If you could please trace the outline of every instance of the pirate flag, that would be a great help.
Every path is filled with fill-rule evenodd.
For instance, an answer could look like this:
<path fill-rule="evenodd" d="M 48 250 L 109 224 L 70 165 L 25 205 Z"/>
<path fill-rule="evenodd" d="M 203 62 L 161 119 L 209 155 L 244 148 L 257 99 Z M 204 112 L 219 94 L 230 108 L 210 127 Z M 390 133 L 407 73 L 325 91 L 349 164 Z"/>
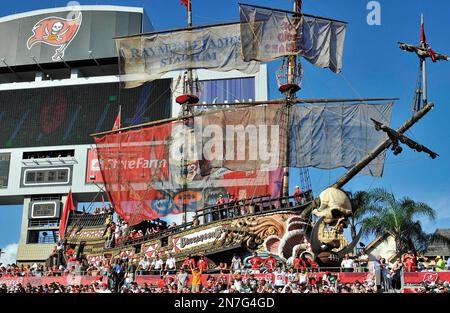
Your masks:
<path fill-rule="evenodd" d="M 33 35 L 27 40 L 27 47 L 29 50 L 37 43 L 42 43 L 53 46 L 58 47 L 52 57 L 52 61 L 59 61 L 63 59 L 66 48 L 75 37 L 81 25 L 82 19 L 81 11 L 76 19 L 66 19 L 58 17 L 51 17 L 45 18 L 36 23 L 32 29 Z"/>

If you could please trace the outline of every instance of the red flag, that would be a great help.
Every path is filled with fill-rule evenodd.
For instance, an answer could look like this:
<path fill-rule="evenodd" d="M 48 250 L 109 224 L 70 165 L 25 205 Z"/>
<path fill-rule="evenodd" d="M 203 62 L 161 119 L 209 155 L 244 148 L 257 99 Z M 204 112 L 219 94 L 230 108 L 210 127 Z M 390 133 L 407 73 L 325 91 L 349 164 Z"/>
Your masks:
<path fill-rule="evenodd" d="M 179 4 L 184 5 L 186 6 L 188 11 L 190 12 L 191 10 L 191 0 L 181 0 L 181 3 Z"/>
<path fill-rule="evenodd" d="M 432 61 L 435 62 L 437 61 L 436 56 L 436 54 L 434 50 L 433 51 L 429 45 L 428 47 L 428 51 L 430 55 Z"/>
<path fill-rule="evenodd" d="M 65 50 L 73 39 L 74 39 L 78 32 L 82 22 L 81 12 L 78 17 L 72 20 L 56 17 L 51 17 L 45 18 L 37 22 L 32 29 L 33 35 L 28 38 L 27 47 L 29 50 L 37 43 L 42 43 L 52 46 L 59 47 L 52 57 L 53 61 L 60 61 L 64 56 Z"/>
<path fill-rule="evenodd" d="M 62 217 L 60 223 L 59 231 L 59 235 L 60 239 L 64 238 L 66 227 L 67 222 L 69 213 L 69 211 L 75 211 L 75 206 L 73 202 L 72 194 L 71 189 L 68 194 L 66 202 L 64 208 Z"/>
<path fill-rule="evenodd" d="M 426 38 L 423 19 L 422 18 L 421 27 L 421 35 L 420 42 L 421 40 L 421 45 L 427 49 L 432 61 L 434 62 L 438 61 L 436 59 L 436 54 L 432 48 L 429 45 Z"/>
<path fill-rule="evenodd" d="M 421 44 L 427 45 L 426 36 L 425 37 L 424 23 L 422 19 L 421 26 L 421 33 L 420 40 Z"/>
<path fill-rule="evenodd" d="M 119 107 L 119 112 L 117 116 L 112 130 L 117 130 L 121 128 L 121 107 Z"/>

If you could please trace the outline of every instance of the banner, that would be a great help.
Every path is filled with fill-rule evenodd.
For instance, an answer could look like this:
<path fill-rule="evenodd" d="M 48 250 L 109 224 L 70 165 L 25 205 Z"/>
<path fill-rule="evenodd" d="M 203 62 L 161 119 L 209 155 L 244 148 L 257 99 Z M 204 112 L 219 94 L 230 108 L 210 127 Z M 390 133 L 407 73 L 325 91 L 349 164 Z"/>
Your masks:
<path fill-rule="evenodd" d="M 145 35 L 120 39 L 116 39 L 116 45 L 120 59 L 120 68 L 121 80 L 126 88 L 132 88 L 140 85 L 146 81 L 150 81 L 160 78 L 166 73 L 171 71 L 202 68 L 217 71 L 224 71 L 239 70 L 246 73 L 256 73 L 259 69 L 259 62 L 243 62 L 241 55 L 240 28 L 239 24 L 232 25 L 211 27 L 200 30 L 184 31 L 166 34 Z"/>
<path fill-rule="evenodd" d="M 324 169 L 332 169 L 340 167 L 350 168 L 363 158 L 388 137 L 384 132 L 377 132 L 371 119 L 372 118 L 389 126 L 391 117 L 392 103 L 368 105 L 364 104 L 352 105 L 295 106 L 291 108 L 290 135 L 290 159 L 289 166 L 294 167 L 314 167 Z M 385 153 L 383 153 L 362 170 L 363 174 L 374 176 L 381 176 L 384 168 Z"/>
<path fill-rule="evenodd" d="M 213 205 L 221 194 L 225 197 L 232 193 L 240 199 L 264 195 L 279 196 L 282 182 L 282 168 L 286 166 L 293 167 L 313 167 L 325 169 L 354 166 L 387 137 L 384 133 L 375 131 L 371 117 L 389 126 L 392 103 L 381 105 L 341 105 L 295 106 L 288 108 L 281 105 L 251 107 L 205 111 L 187 120 L 173 122 L 138 130 L 112 134 L 96 139 L 98 157 L 106 188 L 112 198 L 117 212 L 131 224 L 172 214 L 182 213 L 185 206 L 192 213 L 208 205 Z M 381 176 L 386 155 L 382 154 L 364 169 L 363 173 L 374 176 Z M 290 158 L 286 161 L 288 146 Z"/>
<path fill-rule="evenodd" d="M 117 133 L 96 139 L 98 158 L 106 189 L 111 196 L 117 213 L 132 225 L 137 224 L 144 220 L 150 220 L 172 214 L 182 213 L 185 205 L 188 212 L 194 212 L 206 206 L 215 204 L 219 195 L 233 194 L 240 199 L 263 195 L 279 196 L 281 188 L 282 174 L 281 169 L 277 168 L 270 171 L 232 171 L 223 167 L 213 167 L 208 158 L 194 152 L 197 146 L 192 118 L 184 122 L 180 121 L 123 133 Z"/>
<path fill-rule="evenodd" d="M 195 126 L 196 142 L 200 144 L 197 148 L 196 153 L 202 148 L 203 157 L 207 159 L 213 168 L 226 168 L 233 171 L 267 171 L 286 166 L 286 130 L 288 111 L 284 106 L 272 106 L 270 107 L 257 107 L 216 110 L 210 110 L 199 116 L 195 117 Z"/>
<path fill-rule="evenodd" d="M 346 25 L 340 22 L 330 21 L 318 18 L 302 17 L 294 17 L 284 13 L 272 12 L 243 7 L 240 7 L 242 53 L 245 61 L 271 61 L 289 55 L 299 55 L 303 57 L 312 64 L 322 68 L 327 68 L 336 73 L 342 72 L 342 65 L 343 52 L 346 30 Z"/>
<path fill-rule="evenodd" d="M 75 204 L 74 206 L 72 195 L 72 191 L 70 190 L 67 197 L 64 207 L 63 212 L 63 214 L 60 221 L 59 232 L 59 238 L 62 239 L 65 237 L 66 228 L 69 214 L 70 214 L 70 211 L 75 211 L 76 209 Z"/>

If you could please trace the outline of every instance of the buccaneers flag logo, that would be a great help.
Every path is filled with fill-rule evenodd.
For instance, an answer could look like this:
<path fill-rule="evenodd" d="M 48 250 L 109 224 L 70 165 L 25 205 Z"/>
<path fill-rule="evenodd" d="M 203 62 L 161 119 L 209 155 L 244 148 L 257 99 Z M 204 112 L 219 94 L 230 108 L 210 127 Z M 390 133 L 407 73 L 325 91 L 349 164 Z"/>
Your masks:
<path fill-rule="evenodd" d="M 63 59 L 65 51 L 77 34 L 82 22 L 82 14 L 80 12 L 77 18 L 71 20 L 58 17 L 51 17 L 45 18 L 36 23 L 32 29 L 33 35 L 27 40 L 27 47 L 29 50 L 37 43 L 42 43 L 57 47 L 55 53 L 52 57 L 52 61 L 59 61 Z"/>

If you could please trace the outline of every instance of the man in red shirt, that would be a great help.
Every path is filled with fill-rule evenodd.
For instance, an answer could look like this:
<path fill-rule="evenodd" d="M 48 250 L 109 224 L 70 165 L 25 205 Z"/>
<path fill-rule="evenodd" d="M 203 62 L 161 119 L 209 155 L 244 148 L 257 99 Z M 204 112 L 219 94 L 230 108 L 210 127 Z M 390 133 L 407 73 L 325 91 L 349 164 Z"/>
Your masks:
<path fill-rule="evenodd" d="M 163 276 L 160 276 L 160 278 L 158 282 L 158 286 L 161 290 L 162 289 L 165 287 L 166 283 L 166 282 Z"/>
<path fill-rule="evenodd" d="M 296 185 L 294 193 L 295 200 L 297 205 L 301 204 L 302 199 L 303 195 L 303 193 L 300 189 L 298 185 L 297 187 Z"/>
<path fill-rule="evenodd" d="M 262 262 L 262 266 L 265 267 L 267 267 L 267 269 L 269 273 L 273 272 L 273 270 L 276 266 L 277 262 L 275 257 L 271 254 L 269 254 L 269 256 Z"/>
<path fill-rule="evenodd" d="M 75 250 L 71 247 L 70 246 L 66 253 L 69 258 L 73 253 L 74 255 Z"/>
<path fill-rule="evenodd" d="M 293 261 L 293 268 L 297 271 L 295 272 L 303 271 L 307 266 L 306 262 L 299 256 L 297 256 Z"/>
<path fill-rule="evenodd" d="M 260 271 L 259 271 L 261 263 L 263 262 L 263 259 L 259 256 L 258 256 L 257 252 L 254 252 L 253 256 L 249 261 L 252 266 L 253 273 L 258 274 L 259 274 Z"/>
<path fill-rule="evenodd" d="M 200 259 L 197 263 L 197 267 L 203 272 L 207 271 L 208 269 L 208 262 L 206 258 L 205 258 L 203 254 L 200 258 Z"/>

